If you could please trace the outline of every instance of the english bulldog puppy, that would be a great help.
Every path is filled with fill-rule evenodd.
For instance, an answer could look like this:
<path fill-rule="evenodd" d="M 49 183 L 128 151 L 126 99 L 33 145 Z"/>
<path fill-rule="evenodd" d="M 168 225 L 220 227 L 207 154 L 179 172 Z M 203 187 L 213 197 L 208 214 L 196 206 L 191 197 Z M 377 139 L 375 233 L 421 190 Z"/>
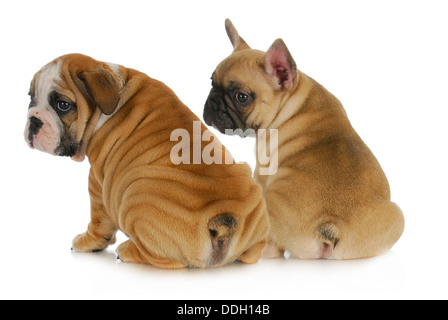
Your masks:
<path fill-rule="evenodd" d="M 166 85 L 138 71 L 113 64 L 100 62 L 81 54 L 70 54 L 58 58 L 43 67 L 32 79 L 30 91 L 31 100 L 25 132 L 25 139 L 30 147 L 58 156 L 66 156 L 80 162 L 87 156 L 90 162 L 89 189 L 91 204 L 91 219 L 87 231 L 74 239 L 71 249 L 81 252 L 93 252 L 102 250 L 115 242 L 117 229 L 123 231 L 130 239 L 117 248 L 118 256 L 122 261 L 147 264 L 170 269 L 189 267 L 205 268 L 221 266 L 237 260 L 247 263 L 254 263 L 258 261 L 266 244 L 269 223 L 261 188 L 254 182 L 250 167 L 245 164 L 236 164 L 220 143 Z M 186 161 L 173 163 L 171 158 L 179 139 L 171 139 L 174 130 L 191 136 L 195 142 L 206 136 L 209 141 L 213 141 L 215 159 L 226 156 L 226 162 L 206 163 L 192 158 L 204 151 L 208 145 L 201 143 L 193 147 L 188 141 L 182 150 L 187 152 Z"/>
<path fill-rule="evenodd" d="M 204 108 L 204 118 L 206 123 L 213 126 L 223 133 L 241 129 L 240 133 L 249 129 L 257 133 L 263 130 L 263 142 L 277 144 L 276 148 L 269 148 L 260 143 L 260 135 L 256 134 L 258 148 L 271 149 L 271 158 L 278 159 L 269 174 L 260 174 L 260 169 L 265 169 L 258 152 L 255 179 L 263 188 L 271 224 L 271 228 L 264 256 L 269 258 L 280 257 L 286 249 L 295 257 L 303 259 L 356 259 L 376 256 L 389 250 L 400 238 L 404 229 L 404 217 L 399 207 L 391 201 L 389 184 L 376 158 L 354 130 L 340 101 L 317 82 L 299 70 L 285 43 L 280 39 L 276 40 L 266 52 L 252 49 L 240 36 L 231 22 L 226 20 L 226 29 L 234 49 L 233 53 L 218 65 L 212 76 L 212 88 Z"/>

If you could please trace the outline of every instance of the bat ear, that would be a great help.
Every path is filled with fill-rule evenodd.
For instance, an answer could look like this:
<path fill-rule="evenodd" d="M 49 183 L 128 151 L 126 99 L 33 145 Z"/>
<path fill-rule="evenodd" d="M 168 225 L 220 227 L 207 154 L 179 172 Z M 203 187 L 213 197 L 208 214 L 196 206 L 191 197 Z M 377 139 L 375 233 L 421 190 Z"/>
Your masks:
<path fill-rule="evenodd" d="M 296 64 L 284 42 L 282 39 L 277 39 L 272 45 L 266 53 L 264 59 L 265 66 L 265 70 L 268 76 L 272 81 L 274 86 L 277 90 L 286 89 L 290 89 L 294 86 L 297 76 L 297 69 Z"/>
<path fill-rule="evenodd" d="M 97 68 L 79 73 L 78 77 L 84 84 L 88 96 L 88 100 L 99 108 L 103 114 L 108 115 L 112 114 L 115 110 L 117 108 L 120 97 L 119 91 L 120 89 L 120 84 L 115 74 L 112 72 L 102 68 Z"/>
<path fill-rule="evenodd" d="M 240 37 L 236 29 L 232 23 L 229 19 L 226 19 L 225 23 L 225 27 L 230 40 L 234 48 L 234 51 L 237 51 L 246 49 L 250 49 L 249 45 Z"/>

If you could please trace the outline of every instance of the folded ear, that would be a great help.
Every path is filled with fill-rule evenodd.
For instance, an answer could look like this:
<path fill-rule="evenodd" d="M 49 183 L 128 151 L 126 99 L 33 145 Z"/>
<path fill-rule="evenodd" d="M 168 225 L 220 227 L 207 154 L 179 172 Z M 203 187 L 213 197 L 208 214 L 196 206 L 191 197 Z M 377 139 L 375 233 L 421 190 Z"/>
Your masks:
<path fill-rule="evenodd" d="M 249 45 L 240 37 L 236 29 L 232 23 L 229 19 L 226 19 L 225 23 L 225 27 L 230 40 L 234 48 L 234 51 L 237 51 L 246 49 L 250 49 Z"/>
<path fill-rule="evenodd" d="M 100 109 L 103 114 L 109 115 L 113 113 L 118 105 L 118 102 L 120 98 L 119 91 L 119 82 L 115 75 L 111 72 L 102 68 L 97 68 L 92 70 L 81 72 L 78 76 L 80 80 L 84 83 L 88 95 L 90 99 Z"/>
<path fill-rule="evenodd" d="M 264 59 L 265 67 L 265 71 L 272 81 L 274 86 L 277 90 L 286 89 L 291 89 L 294 85 L 296 80 L 297 74 L 297 69 L 296 64 L 291 55 L 288 49 L 282 39 L 277 39 L 272 45 L 266 53 Z"/>

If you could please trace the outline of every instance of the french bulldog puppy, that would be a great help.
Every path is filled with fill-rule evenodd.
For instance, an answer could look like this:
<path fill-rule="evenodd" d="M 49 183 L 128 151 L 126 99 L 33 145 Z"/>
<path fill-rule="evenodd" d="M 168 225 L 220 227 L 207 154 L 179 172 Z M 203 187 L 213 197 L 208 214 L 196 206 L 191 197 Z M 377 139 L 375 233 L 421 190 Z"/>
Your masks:
<path fill-rule="evenodd" d="M 298 70 L 295 62 L 282 39 L 277 39 L 266 52 L 251 49 L 240 36 L 230 20 L 226 20 L 226 29 L 235 51 L 218 65 L 212 76 L 212 88 L 204 109 L 204 121 L 224 133 L 228 129 L 250 130 L 257 132 L 263 130 L 266 143 L 271 143 L 272 131 L 277 135 L 278 147 L 273 149 L 278 160 L 277 170 L 272 170 L 273 175 L 259 174 L 262 166 L 257 156 L 256 180 L 263 188 L 271 224 L 271 228 L 264 256 L 270 258 L 281 257 L 286 249 L 294 257 L 305 259 L 360 259 L 379 255 L 389 250 L 400 238 L 404 229 L 404 217 L 398 206 L 391 201 L 389 185 L 385 175 L 376 158 L 354 130 L 340 101 L 313 79 Z M 260 135 L 256 135 L 258 148 L 260 148 Z"/>
<path fill-rule="evenodd" d="M 73 250 L 81 252 L 99 251 L 116 242 L 115 232 L 121 229 L 130 239 L 118 247 L 117 252 L 121 261 L 149 264 L 162 268 L 216 267 L 238 260 L 248 264 L 258 262 L 266 243 L 269 223 L 261 188 L 255 183 L 249 166 L 231 161 L 206 163 L 200 159 L 209 146 L 200 142 L 204 136 L 213 141 L 214 159 L 222 157 L 229 159 L 228 152 L 197 117 L 187 108 L 167 86 L 138 71 L 113 64 L 100 62 L 81 54 L 72 54 L 57 58 L 41 69 L 32 80 L 30 92 L 31 100 L 25 132 L 25 139 L 30 147 L 55 155 L 71 157 L 80 162 L 87 156 L 90 162 L 89 189 L 91 204 L 91 220 L 86 232 L 73 240 Z M 176 148 L 180 135 L 172 139 L 174 131 L 187 136 L 182 149 Z M 186 152 L 186 162 L 177 162 L 179 149 Z M 193 146 L 189 137 L 200 143 Z"/>

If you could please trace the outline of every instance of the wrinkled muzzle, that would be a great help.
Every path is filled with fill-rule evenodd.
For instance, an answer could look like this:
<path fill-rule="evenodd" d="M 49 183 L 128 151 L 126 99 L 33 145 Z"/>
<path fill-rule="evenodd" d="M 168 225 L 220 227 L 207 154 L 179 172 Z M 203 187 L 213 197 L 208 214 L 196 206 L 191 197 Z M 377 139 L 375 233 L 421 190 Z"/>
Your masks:
<path fill-rule="evenodd" d="M 42 109 L 33 108 L 28 111 L 28 119 L 25 130 L 24 136 L 27 143 L 31 148 L 35 149 L 54 155 L 58 155 L 57 150 L 59 146 L 61 138 L 61 131 L 54 116 L 46 110 Z"/>
<path fill-rule="evenodd" d="M 236 110 L 231 103 L 226 100 L 226 96 L 220 89 L 213 88 L 210 93 L 205 105 L 204 110 L 203 118 L 207 125 L 212 126 L 220 131 L 221 133 L 233 135 L 238 133 L 233 131 L 237 129 L 245 130 L 245 124 L 240 115 Z"/>

